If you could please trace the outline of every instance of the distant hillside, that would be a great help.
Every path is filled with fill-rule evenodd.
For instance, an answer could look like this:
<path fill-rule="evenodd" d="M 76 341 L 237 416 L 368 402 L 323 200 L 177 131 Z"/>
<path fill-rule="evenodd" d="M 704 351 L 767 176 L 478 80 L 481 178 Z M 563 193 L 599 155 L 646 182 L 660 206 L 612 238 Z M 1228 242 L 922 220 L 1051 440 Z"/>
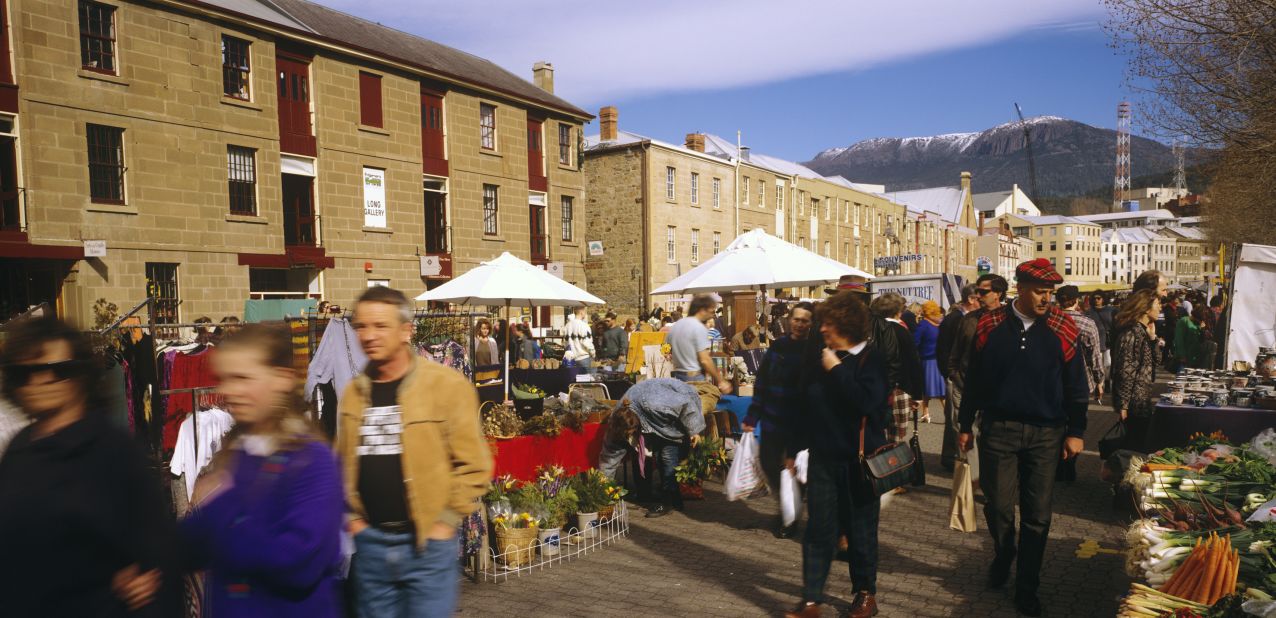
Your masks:
<path fill-rule="evenodd" d="M 1027 154 L 1021 122 L 1011 122 L 981 132 L 948 134 L 928 137 L 868 139 L 850 146 L 826 150 L 804 164 L 824 175 L 840 175 L 853 181 L 886 185 L 888 191 L 957 185 L 961 171 L 972 172 L 975 193 L 1009 190 L 1016 183 L 1027 193 L 1030 186 Z M 1036 168 L 1039 195 L 1043 198 L 1081 196 L 1113 186 L 1116 132 L 1052 115 L 1028 119 Z M 1138 136 L 1132 138 L 1132 176 L 1137 178 L 1172 174 L 1174 159 L 1172 147 Z"/>

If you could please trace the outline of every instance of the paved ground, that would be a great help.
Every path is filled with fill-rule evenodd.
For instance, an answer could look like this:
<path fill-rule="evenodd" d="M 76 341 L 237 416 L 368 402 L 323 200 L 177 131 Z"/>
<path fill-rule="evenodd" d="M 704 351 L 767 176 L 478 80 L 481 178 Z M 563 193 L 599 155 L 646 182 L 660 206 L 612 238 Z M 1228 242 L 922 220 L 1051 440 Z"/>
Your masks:
<path fill-rule="evenodd" d="M 631 508 L 631 533 L 628 539 L 571 562 L 500 583 L 464 583 L 459 612 L 471 616 L 518 615 L 547 616 L 779 616 L 799 599 L 801 547 L 796 540 L 776 540 L 769 531 L 778 509 L 773 498 L 731 503 L 722 498 L 718 484 L 709 484 L 704 501 L 689 502 L 686 511 L 653 520 L 644 520 L 642 508 Z M 938 466 L 941 425 L 922 426 L 923 449 L 927 452 L 928 485 L 895 498 L 883 509 L 880 532 L 879 600 L 882 617 L 939 616 L 1016 616 L 1010 592 L 984 590 L 984 571 L 991 558 L 991 541 L 980 517 L 980 531 L 966 535 L 947 528 L 951 477 Z M 1105 547 L 1120 548 L 1123 527 L 1112 508 L 1109 486 L 1098 480 L 1099 462 L 1094 445 L 1115 418 L 1109 409 L 1094 407 L 1091 411 L 1087 450 L 1079 462 L 1079 481 L 1057 489 L 1053 524 L 1040 594 L 1048 615 L 1113 616 L 1129 580 L 1122 571 L 1122 556 L 1103 554 L 1079 560 L 1073 552 L 1084 539 L 1095 539 Z M 846 610 L 851 599 L 846 563 L 835 563 L 827 591 L 837 612 Z M 839 615 L 827 607 L 824 616 Z"/>

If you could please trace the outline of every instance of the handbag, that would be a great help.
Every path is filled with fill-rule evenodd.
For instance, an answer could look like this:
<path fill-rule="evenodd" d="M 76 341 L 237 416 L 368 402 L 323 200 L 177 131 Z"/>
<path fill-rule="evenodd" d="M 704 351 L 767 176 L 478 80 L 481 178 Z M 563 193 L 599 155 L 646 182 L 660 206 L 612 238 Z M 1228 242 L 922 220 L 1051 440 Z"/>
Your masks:
<path fill-rule="evenodd" d="M 1102 460 L 1106 460 L 1114 453 L 1124 447 L 1127 437 L 1126 424 L 1124 420 L 1118 419 L 1114 424 L 1104 435 L 1098 442 L 1098 449 Z"/>
<path fill-rule="evenodd" d="M 864 449 L 864 434 L 866 430 L 866 418 L 861 418 L 858 453 L 865 480 L 874 493 L 879 496 L 905 485 L 914 479 L 914 468 L 918 461 L 911 444 L 904 442 L 891 442 L 866 455 Z"/>
<path fill-rule="evenodd" d="M 924 486 L 926 483 L 926 467 L 925 463 L 921 458 L 921 439 L 917 437 L 917 409 L 912 412 L 912 436 L 909 440 L 909 446 L 912 450 L 912 461 L 914 461 L 914 465 L 912 465 L 912 486 Z"/>

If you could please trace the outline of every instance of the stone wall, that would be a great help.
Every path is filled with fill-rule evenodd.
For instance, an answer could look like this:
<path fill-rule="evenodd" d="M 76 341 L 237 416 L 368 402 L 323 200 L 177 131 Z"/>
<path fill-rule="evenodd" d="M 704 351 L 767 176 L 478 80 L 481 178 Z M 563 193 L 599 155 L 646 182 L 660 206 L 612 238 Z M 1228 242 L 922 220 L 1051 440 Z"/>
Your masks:
<path fill-rule="evenodd" d="M 646 155 L 641 147 L 615 149 L 602 153 L 592 153 L 586 158 L 584 168 L 585 181 L 589 189 L 586 208 L 584 241 L 601 241 L 604 251 L 604 256 L 586 256 L 584 268 L 588 289 L 620 314 L 637 315 L 646 308 L 648 288 L 643 287 L 644 277 L 642 220 L 643 200 L 641 181 Z M 633 276 L 636 268 L 639 276 Z"/>

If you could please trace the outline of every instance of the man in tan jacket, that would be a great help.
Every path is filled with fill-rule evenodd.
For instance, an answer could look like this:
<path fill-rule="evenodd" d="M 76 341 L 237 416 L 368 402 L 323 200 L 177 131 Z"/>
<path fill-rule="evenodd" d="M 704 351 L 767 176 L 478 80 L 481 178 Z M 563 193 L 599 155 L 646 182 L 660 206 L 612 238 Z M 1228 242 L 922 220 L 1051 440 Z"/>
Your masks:
<path fill-rule="evenodd" d="M 455 370 L 418 358 L 411 349 L 412 305 L 401 292 L 386 287 L 369 288 L 354 305 L 353 327 L 369 362 L 364 372 L 348 385 L 340 404 L 337 449 L 342 461 L 350 533 L 354 534 L 356 550 L 353 562 L 357 606 L 361 617 L 404 616 L 450 616 L 454 610 L 459 586 L 457 528 L 462 519 L 479 508 L 478 500 L 486 490 L 492 474 L 493 460 L 481 431 L 477 394 L 471 382 Z"/>

